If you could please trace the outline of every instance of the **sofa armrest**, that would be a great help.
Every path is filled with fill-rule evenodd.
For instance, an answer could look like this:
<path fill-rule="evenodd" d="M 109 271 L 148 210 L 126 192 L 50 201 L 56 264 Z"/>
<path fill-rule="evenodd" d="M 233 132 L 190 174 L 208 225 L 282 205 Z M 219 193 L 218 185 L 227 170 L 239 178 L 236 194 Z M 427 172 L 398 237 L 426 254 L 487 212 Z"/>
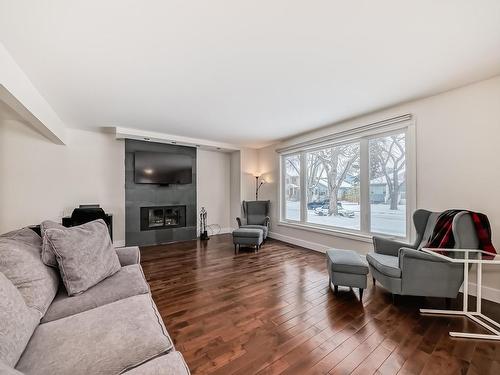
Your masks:
<path fill-rule="evenodd" d="M 139 247 L 135 246 L 130 246 L 132 247 L 127 247 L 117 248 L 115 249 L 122 267 L 135 264 L 140 264 L 140 252 Z"/>
<path fill-rule="evenodd" d="M 240 227 L 245 224 L 245 223 L 244 219 L 242 222 L 242 219 L 239 217 L 237 217 L 236 220 L 238 224 L 238 227 Z"/>
<path fill-rule="evenodd" d="M 187 365 L 181 353 L 174 350 L 166 354 L 160 355 L 149 360 L 130 370 L 125 372 L 125 374 L 132 375 L 166 375 L 170 374 L 183 375 L 189 375 L 191 374 Z"/>
<path fill-rule="evenodd" d="M 407 248 L 411 249 L 413 247 L 410 244 L 381 237 L 373 236 L 373 241 L 374 251 L 377 253 L 394 256 L 398 256 L 399 250 L 401 248 Z"/>

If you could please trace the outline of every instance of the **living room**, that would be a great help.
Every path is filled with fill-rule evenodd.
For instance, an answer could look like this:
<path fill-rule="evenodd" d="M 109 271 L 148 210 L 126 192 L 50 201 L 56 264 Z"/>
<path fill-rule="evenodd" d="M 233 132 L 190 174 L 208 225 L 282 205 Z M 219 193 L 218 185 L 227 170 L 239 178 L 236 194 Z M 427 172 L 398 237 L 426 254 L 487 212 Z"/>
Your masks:
<path fill-rule="evenodd" d="M 493 199 L 500 188 L 500 175 L 495 171 L 496 149 L 500 134 L 500 3 L 491 0 L 427 2 L 239 2 L 217 1 L 208 3 L 91 1 L 77 4 L 60 1 L 27 2 L 0 0 L 0 318 L 0 374 L 324 374 L 331 373 L 494 374 L 500 371 L 500 286 L 499 259 L 500 208 Z"/>

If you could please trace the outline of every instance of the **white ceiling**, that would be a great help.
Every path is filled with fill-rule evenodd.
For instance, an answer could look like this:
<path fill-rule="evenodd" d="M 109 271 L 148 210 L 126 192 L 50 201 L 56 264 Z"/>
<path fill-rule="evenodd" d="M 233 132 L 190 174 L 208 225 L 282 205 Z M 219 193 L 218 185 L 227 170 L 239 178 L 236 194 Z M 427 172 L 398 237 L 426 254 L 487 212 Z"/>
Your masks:
<path fill-rule="evenodd" d="M 239 1 L 233 0 L 188 1 L 184 0 L 89 0 L 76 2 L 64 0 L 0 0 L 0 34 L 2 43 L 65 123 L 73 127 L 119 126 L 256 146 L 410 99 L 428 95 L 500 74 L 500 0 L 392 0 L 363 1 L 327 0 L 322 1 L 266 0 Z"/>

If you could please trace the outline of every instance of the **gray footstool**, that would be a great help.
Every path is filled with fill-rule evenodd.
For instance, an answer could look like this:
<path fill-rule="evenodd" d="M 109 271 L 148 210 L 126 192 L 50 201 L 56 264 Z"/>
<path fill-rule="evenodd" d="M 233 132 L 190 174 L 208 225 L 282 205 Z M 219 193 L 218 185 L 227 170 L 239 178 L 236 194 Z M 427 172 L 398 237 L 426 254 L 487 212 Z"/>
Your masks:
<path fill-rule="evenodd" d="M 331 249 L 326 251 L 327 267 L 329 274 L 329 284 L 334 286 L 334 292 L 336 293 L 339 285 L 359 288 L 360 300 L 362 300 L 363 291 L 367 286 L 367 275 L 369 271 L 368 264 L 364 258 L 354 251 L 350 250 Z"/>
<path fill-rule="evenodd" d="M 261 229 L 249 228 L 240 228 L 233 231 L 232 236 L 233 234 L 233 242 L 235 249 L 235 254 L 242 245 L 246 245 L 255 246 L 255 250 L 258 251 L 263 241 L 263 232 Z"/>

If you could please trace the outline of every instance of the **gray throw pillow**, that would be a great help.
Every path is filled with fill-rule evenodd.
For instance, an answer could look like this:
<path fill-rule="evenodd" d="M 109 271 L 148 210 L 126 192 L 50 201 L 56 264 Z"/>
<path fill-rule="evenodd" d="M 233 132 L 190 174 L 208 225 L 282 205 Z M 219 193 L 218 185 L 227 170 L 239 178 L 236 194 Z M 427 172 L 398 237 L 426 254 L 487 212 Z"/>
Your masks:
<path fill-rule="evenodd" d="M 48 220 L 41 222 L 40 226 L 41 234 L 43 239 L 42 248 L 42 253 L 41 257 L 44 264 L 48 266 L 57 268 L 58 266 L 57 260 L 55 254 L 54 254 L 50 245 L 45 235 L 46 230 L 53 228 L 64 229 L 65 227 L 63 225 L 53 221 Z"/>
<path fill-rule="evenodd" d="M 57 270 L 48 267 L 41 261 L 41 247 L 42 241 L 39 235 L 29 228 L 23 228 L 0 236 L 0 270 L 17 288 L 23 297 L 27 305 L 37 309 L 40 313 L 43 316 L 54 298 L 57 292 L 59 285 L 59 278 Z"/>
<path fill-rule="evenodd" d="M 44 235 L 56 257 L 59 266 L 60 274 L 69 296 L 81 293 L 108 277 L 119 271 L 121 267 L 116 253 L 111 242 L 107 226 L 103 220 L 99 219 L 82 225 L 68 228 L 47 228 Z"/>
<path fill-rule="evenodd" d="M 40 320 L 40 314 L 37 310 L 29 308 L 18 290 L 6 276 L 0 272 L 0 361 L 11 367 L 15 366 L 29 341 Z M 5 373 L 0 365 L 0 374 Z"/>
<path fill-rule="evenodd" d="M 33 230 L 28 227 L 23 228 L 14 230 L 10 232 L 0 235 L 0 239 L 9 239 L 18 241 L 36 247 L 40 247 L 42 242 L 41 237 Z"/>

